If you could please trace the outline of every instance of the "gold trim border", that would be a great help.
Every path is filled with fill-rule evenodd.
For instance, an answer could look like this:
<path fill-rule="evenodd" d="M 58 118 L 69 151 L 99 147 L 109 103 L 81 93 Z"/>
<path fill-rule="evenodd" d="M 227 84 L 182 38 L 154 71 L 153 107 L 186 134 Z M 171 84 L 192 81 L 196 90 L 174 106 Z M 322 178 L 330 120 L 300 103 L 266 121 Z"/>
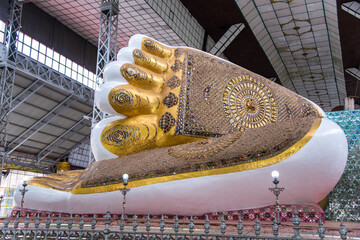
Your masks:
<path fill-rule="evenodd" d="M 292 146 L 283 152 L 273 157 L 267 159 L 259 160 L 254 162 L 246 163 L 228 167 L 200 171 L 157 177 L 131 181 L 128 184 L 128 188 L 140 187 L 152 184 L 160 183 L 199 177 L 231 173 L 244 171 L 256 169 L 266 167 L 280 162 L 288 158 L 294 154 L 301 149 L 304 145 L 310 141 L 319 127 L 321 123 L 321 118 L 317 118 L 312 125 L 308 133 Z M 86 194 L 116 191 L 123 187 L 122 183 L 118 183 L 114 184 L 85 188 L 81 187 L 79 183 L 73 190 L 72 194 Z"/>

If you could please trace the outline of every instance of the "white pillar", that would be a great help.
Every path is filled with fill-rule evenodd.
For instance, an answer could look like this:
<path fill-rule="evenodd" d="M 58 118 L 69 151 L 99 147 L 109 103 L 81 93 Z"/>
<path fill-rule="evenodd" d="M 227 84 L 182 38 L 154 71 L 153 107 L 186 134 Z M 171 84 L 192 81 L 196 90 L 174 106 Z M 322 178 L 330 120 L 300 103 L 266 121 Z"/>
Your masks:
<path fill-rule="evenodd" d="M 345 108 L 343 109 L 348 110 L 354 110 L 355 108 L 355 98 L 353 97 L 346 97 L 345 100 Z"/>

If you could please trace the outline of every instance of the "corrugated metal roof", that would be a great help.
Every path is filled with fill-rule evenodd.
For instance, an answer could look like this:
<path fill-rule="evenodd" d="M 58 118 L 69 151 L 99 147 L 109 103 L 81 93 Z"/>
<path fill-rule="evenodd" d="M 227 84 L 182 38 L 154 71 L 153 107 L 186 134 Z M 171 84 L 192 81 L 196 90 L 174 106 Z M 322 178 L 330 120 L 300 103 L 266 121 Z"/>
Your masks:
<path fill-rule="evenodd" d="M 89 114 L 92 110 L 92 103 L 87 103 L 76 98 L 76 96 L 72 97 L 67 92 L 45 84 L 10 113 L 9 117 L 8 134 L 8 143 L 10 152 L 13 148 L 17 148 L 13 151 L 31 155 L 36 158 L 41 157 L 48 153 L 47 158 L 52 160 L 56 160 L 64 154 L 69 152 L 90 134 L 90 121 L 83 119 L 83 116 Z M 22 98 L 16 98 L 26 92 L 30 85 L 34 83 L 35 79 L 27 77 L 22 74 L 16 74 L 13 91 L 13 107 L 17 105 Z M 36 86 L 41 86 L 42 82 L 38 82 Z M 58 109 L 52 113 L 51 112 L 54 108 Z M 74 129 L 70 130 L 73 125 L 76 125 Z M 43 121 L 41 119 L 49 114 Z M 64 107 L 66 103 L 69 107 Z M 77 126 L 76 124 L 81 121 Z"/>

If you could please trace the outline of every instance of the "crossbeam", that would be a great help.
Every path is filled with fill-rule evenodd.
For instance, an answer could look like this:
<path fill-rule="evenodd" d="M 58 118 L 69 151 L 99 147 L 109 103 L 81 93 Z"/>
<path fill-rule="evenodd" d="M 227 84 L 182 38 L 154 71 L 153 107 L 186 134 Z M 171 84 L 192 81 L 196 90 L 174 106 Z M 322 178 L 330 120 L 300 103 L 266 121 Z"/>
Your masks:
<path fill-rule="evenodd" d="M 36 162 L 37 160 L 36 156 L 34 156 L 30 154 L 26 154 L 17 152 L 14 152 L 10 154 L 7 154 L 5 159 L 4 160 L 4 168 L 16 169 L 20 169 L 16 166 L 19 166 L 21 170 L 35 170 L 40 171 L 45 173 L 49 173 L 53 171 L 57 165 L 57 162 L 53 160 L 49 159 L 44 159 L 44 160 L 41 167 L 36 166 Z"/>
<path fill-rule="evenodd" d="M 86 153 L 84 153 L 82 149 L 85 148 L 82 146 L 87 145 L 91 144 L 90 143 L 90 135 L 89 135 L 87 136 L 86 136 L 75 146 L 70 150 L 63 154 L 57 159 L 58 161 L 67 156 L 69 156 L 72 154 L 76 154 L 76 153 L 80 155 L 86 156 L 90 157 L 89 158 L 85 160 L 88 160 L 88 164 L 90 164 L 92 163 L 94 159 L 91 153 L 91 149 Z M 82 161 L 81 159 L 80 161 Z"/>
<path fill-rule="evenodd" d="M 355 78 L 360 81 L 360 70 L 355 68 L 349 68 L 345 69 L 345 72 L 349 74 Z"/>
<path fill-rule="evenodd" d="M 17 165 L 32 169 L 45 173 L 50 174 L 48 173 L 53 173 L 47 169 L 44 169 L 39 167 L 35 165 L 30 164 L 19 161 L 13 160 L 9 158 L 6 158 L 4 162 L 6 165 L 6 163 L 9 164 Z"/>
<path fill-rule="evenodd" d="M 217 56 L 220 56 L 223 52 L 231 43 L 238 35 L 244 28 L 246 26 L 242 23 L 238 23 L 231 26 L 220 39 L 211 49 L 209 52 L 210 53 Z"/>
<path fill-rule="evenodd" d="M 44 83 L 39 83 L 41 84 L 37 86 L 36 85 L 40 82 L 39 78 L 38 80 L 36 80 L 13 99 L 13 103 L 17 103 L 8 111 L 7 115 L 8 115 L 15 110 L 22 104 L 38 91 L 40 89 L 46 84 Z M 35 87 L 35 86 L 37 87 L 34 89 L 32 88 Z"/>
<path fill-rule="evenodd" d="M 69 128 L 63 133 L 55 139 L 38 153 L 37 155 L 38 159 L 37 165 L 39 165 L 42 160 L 50 154 L 56 149 L 60 147 L 63 144 L 75 134 L 79 132 L 82 129 L 88 125 L 84 124 L 79 128 L 77 130 L 73 130 L 82 124 L 87 119 L 83 118 L 81 119 Z M 90 117 L 92 116 L 92 112 L 91 112 L 87 114 L 86 117 Z M 71 132 L 73 133 L 71 134 L 69 134 L 65 139 L 65 135 L 66 135 Z"/>
<path fill-rule="evenodd" d="M 77 98 L 81 100 L 90 104 L 93 103 L 94 95 L 94 90 L 87 86 L 47 66 L 21 53 L 18 53 L 18 62 L 16 66 L 17 71 L 22 73 L 33 78 L 38 79 L 44 82 L 49 85 L 73 95 Z"/>
<path fill-rule="evenodd" d="M 341 6 L 342 9 L 352 15 L 358 18 L 359 20 L 360 18 L 360 3 L 356 1 L 349 1 L 351 2 L 342 3 Z"/>
<path fill-rule="evenodd" d="M 75 101 L 75 99 L 72 99 L 72 95 L 71 95 L 66 98 L 59 104 L 42 117 L 35 123 L 16 138 L 8 145 L 10 154 L 12 152 L 20 146 L 30 138 L 48 123 L 52 121 L 54 119 L 65 110 L 71 106 Z M 69 103 L 65 103 L 69 100 L 70 100 Z"/>

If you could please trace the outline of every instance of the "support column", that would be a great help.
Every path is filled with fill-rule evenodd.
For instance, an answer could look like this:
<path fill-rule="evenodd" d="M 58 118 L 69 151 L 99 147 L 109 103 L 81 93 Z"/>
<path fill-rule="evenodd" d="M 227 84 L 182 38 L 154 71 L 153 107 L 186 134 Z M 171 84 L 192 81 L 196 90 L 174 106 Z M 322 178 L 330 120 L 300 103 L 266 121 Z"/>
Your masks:
<path fill-rule="evenodd" d="M 346 97 L 345 99 L 345 103 L 344 110 L 354 110 L 355 108 L 355 97 L 351 96 L 350 97 Z"/>
<path fill-rule="evenodd" d="M 5 56 L 3 56 L 4 62 L 1 68 L 1 81 L 0 90 L 1 94 L 0 105 L 0 138 L 1 160 L 1 172 L 3 169 L 3 164 L 6 159 L 7 155 L 7 129 L 9 121 L 9 115 L 7 114 L 11 109 L 13 89 L 15 74 L 17 54 L 17 49 L 16 49 L 18 33 L 21 23 L 22 3 L 20 3 L 16 0 L 9 0 L 9 18 L 6 22 L 5 37 L 4 41 L 6 50 L 4 52 Z M 0 184 L 1 182 L 1 176 L 0 178 Z"/>
<path fill-rule="evenodd" d="M 99 31 L 98 48 L 97 57 L 96 80 L 96 84 L 95 88 L 99 87 L 103 82 L 103 72 L 106 65 L 110 62 L 116 60 L 116 56 L 117 48 L 116 49 L 117 41 L 118 18 L 119 6 L 119 0 L 101 0 L 100 11 L 100 22 Z M 92 121 L 92 127 L 98 122 L 105 117 L 105 114 L 99 110 L 96 106 L 94 101 Z M 92 161 L 91 150 L 90 152 L 89 165 Z"/>

